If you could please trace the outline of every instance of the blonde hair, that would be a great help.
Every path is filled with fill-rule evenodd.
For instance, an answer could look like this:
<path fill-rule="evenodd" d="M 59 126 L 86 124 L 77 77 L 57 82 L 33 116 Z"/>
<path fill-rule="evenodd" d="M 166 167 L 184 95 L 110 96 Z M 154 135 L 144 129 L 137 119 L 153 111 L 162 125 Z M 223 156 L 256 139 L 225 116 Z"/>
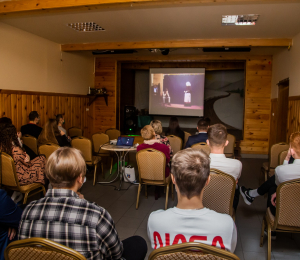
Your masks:
<path fill-rule="evenodd" d="M 73 187 L 77 178 L 82 174 L 84 178 L 86 171 L 86 164 L 82 154 L 80 151 L 74 148 L 66 147 L 62 147 L 57 150 L 51 154 L 47 161 L 45 168 L 45 172 L 46 176 L 49 180 L 52 186 L 56 188 L 69 188 Z"/>
<path fill-rule="evenodd" d="M 294 132 L 296 133 L 292 133 L 290 137 L 290 145 L 291 147 L 299 157 L 300 155 L 300 132 Z"/>
<path fill-rule="evenodd" d="M 154 135 L 155 137 L 155 132 L 153 128 L 151 127 L 153 126 L 147 125 L 145 126 L 141 129 L 141 136 L 142 136 L 144 140 L 149 140 L 153 139 Z"/>
<path fill-rule="evenodd" d="M 162 131 L 162 125 L 160 120 L 153 120 L 150 122 L 150 126 L 152 126 L 155 132 L 155 134 L 160 135 L 161 135 Z"/>
<path fill-rule="evenodd" d="M 41 133 L 38 138 L 38 144 L 39 146 L 44 144 L 51 143 L 58 144 L 58 142 L 56 138 L 57 135 L 60 135 L 59 132 L 57 124 L 55 119 L 49 119 L 45 124 L 43 129 Z"/>

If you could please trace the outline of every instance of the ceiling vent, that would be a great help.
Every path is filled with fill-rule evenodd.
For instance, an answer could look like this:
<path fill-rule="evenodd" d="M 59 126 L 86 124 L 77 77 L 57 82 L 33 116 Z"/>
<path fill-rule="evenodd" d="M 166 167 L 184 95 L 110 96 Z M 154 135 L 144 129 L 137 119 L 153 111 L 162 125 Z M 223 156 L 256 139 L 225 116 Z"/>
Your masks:
<path fill-rule="evenodd" d="M 97 24 L 93 22 L 84 22 L 82 23 L 70 23 L 66 25 L 76 31 L 81 32 L 91 32 L 102 31 L 106 31 L 102 27 Z"/>
<path fill-rule="evenodd" d="M 222 25 L 255 25 L 259 17 L 259 15 L 257 14 L 246 14 L 244 15 L 222 15 Z"/>

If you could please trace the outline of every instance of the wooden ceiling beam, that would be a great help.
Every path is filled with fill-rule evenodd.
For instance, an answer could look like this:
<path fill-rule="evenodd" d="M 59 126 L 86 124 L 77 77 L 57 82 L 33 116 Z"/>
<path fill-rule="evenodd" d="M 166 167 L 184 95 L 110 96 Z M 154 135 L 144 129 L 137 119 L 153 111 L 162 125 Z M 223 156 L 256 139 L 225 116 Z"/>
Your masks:
<path fill-rule="evenodd" d="M 81 10 L 109 9 L 118 8 L 137 8 L 141 7 L 145 8 L 147 7 L 172 6 L 176 5 L 180 6 L 193 5 L 215 5 L 250 4 L 292 3 L 299 3 L 300 0 L 133 0 L 77 0 L 15 0 L 13 1 L 8 1 L 0 2 L 0 15 L 4 15 L 17 13 L 30 12 L 32 13 L 32 11 L 37 12 L 61 11 L 74 10 L 74 9 Z"/>
<path fill-rule="evenodd" d="M 61 51 L 80 51 L 103 50 L 110 50 L 133 49 L 146 49 L 169 48 L 190 48 L 213 47 L 287 47 L 292 46 L 292 39 L 246 39 L 211 39 L 185 40 L 155 41 L 133 42 L 112 42 L 94 43 L 72 44 L 61 44 Z"/>

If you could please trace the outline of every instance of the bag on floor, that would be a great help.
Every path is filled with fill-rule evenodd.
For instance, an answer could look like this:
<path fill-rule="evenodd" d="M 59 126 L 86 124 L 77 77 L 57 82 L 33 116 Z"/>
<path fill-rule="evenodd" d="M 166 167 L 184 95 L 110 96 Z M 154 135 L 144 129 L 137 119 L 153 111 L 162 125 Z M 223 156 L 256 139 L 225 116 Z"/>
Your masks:
<path fill-rule="evenodd" d="M 128 165 L 128 166 L 124 168 L 124 181 L 127 182 L 134 182 L 135 184 L 136 180 L 135 175 L 135 171 L 134 167 L 133 167 L 130 165 Z"/>

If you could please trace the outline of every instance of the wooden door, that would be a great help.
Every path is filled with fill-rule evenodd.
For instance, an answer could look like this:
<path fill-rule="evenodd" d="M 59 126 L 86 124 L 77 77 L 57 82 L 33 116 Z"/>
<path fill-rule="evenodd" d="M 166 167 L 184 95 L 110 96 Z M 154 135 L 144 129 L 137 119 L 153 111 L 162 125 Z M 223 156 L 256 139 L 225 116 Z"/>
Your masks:
<path fill-rule="evenodd" d="M 289 86 L 289 81 L 287 80 L 283 82 L 278 84 L 278 96 L 277 117 L 277 131 L 276 136 L 277 136 L 276 140 L 277 144 L 279 142 L 286 142 L 287 127 L 288 109 Z"/>

